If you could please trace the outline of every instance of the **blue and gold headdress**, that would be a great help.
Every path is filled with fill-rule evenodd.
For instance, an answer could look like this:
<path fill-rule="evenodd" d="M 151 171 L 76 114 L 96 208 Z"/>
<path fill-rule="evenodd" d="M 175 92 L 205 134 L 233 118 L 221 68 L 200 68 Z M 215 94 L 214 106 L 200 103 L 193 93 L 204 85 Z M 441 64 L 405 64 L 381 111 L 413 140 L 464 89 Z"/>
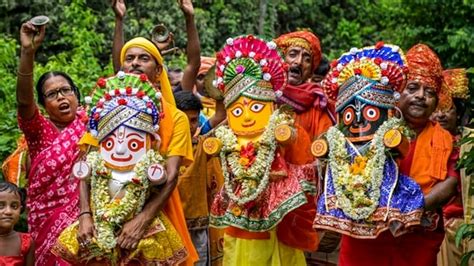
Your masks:
<path fill-rule="evenodd" d="M 365 47 L 361 49 L 353 48 L 348 52 L 343 54 L 340 58 L 331 63 L 331 69 L 326 77 L 323 81 L 323 88 L 329 99 L 335 102 L 336 112 L 342 111 L 348 103 L 355 99 L 382 108 L 388 109 L 393 108 L 396 100 L 396 94 L 403 90 L 406 82 L 407 62 L 403 52 L 397 45 L 386 44 L 379 42 L 374 46 Z"/>
<path fill-rule="evenodd" d="M 89 130 L 92 135 L 100 141 L 120 126 L 124 126 L 148 133 L 156 137 L 159 126 L 159 122 L 161 115 L 161 93 L 155 90 L 154 86 L 149 82 L 146 75 L 138 75 L 127 73 L 120 71 L 116 76 L 105 78 L 100 78 L 97 83 L 92 95 L 85 98 L 86 103 L 89 105 Z"/>

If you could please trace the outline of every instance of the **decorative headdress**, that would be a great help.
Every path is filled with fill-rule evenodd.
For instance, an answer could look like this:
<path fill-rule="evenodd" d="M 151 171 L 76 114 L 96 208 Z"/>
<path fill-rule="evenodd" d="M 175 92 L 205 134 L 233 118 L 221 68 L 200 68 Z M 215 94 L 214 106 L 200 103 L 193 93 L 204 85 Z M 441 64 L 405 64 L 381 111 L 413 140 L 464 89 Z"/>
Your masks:
<path fill-rule="evenodd" d="M 442 72 L 443 81 L 441 90 L 439 96 L 438 109 L 444 110 L 448 110 L 452 107 L 453 103 L 453 98 L 456 98 L 464 100 L 468 99 L 469 95 L 468 80 L 467 73 L 465 69 L 447 69 Z"/>
<path fill-rule="evenodd" d="M 440 90 L 442 85 L 442 66 L 440 61 L 438 57 L 434 51 L 424 44 L 417 44 L 408 50 L 406 55 L 409 71 L 408 76 L 408 80 L 417 80 L 435 89 L 438 94 Z"/>
<path fill-rule="evenodd" d="M 331 63 L 331 69 L 322 83 L 325 92 L 330 100 L 335 101 L 336 112 L 343 110 L 348 103 L 354 99 L 382 108 L 388 109 L 393 107 L 396 100 L 396 96 L 405 86 L 407 69 L 405 56 L 402 50 L 397 46 L 380 42 L 373 46 L 365 47 L 361 49 L 353 48 L 348 52 L 343 54 L 339 59 L 335 60 Z"/>
<path fill-rule="evenodd" d="M 275 42 L 267 42 L 251 35 L 227 39 L 226 44 L 216 55 L 217 60 L 216 67 L 216 78 L 212 84 L 224 93 L 224 103 L 226 108 L 241 96 L 245 96 L 254 99 L 264 101 L 275 101 L 276 97 L 275 92 L 281 91 L 286 84 L 287 66 L 282 59 L 277 50 Z"/>
<path fill-rule="evenodd" d="M 321 60 L 322 52 L 319 39 L 316 35 L 308 31 L 305 30 L 301 31 L 297 31 L 284 34 L 274 40 L 278 46 L 285 55 L 289 48 L 295 46 L 304 48 L 312 53 L 312 72 L 318 67 Z"/>
<path fill-rule="evenodd" d="M 124 44 L 122 48 L 120 56 L 120 61 L 122 65 L 124 63 L 126 51 L 130 48 L 135 47 L 142 48 L 153 56 L 159 65 L 164 66 L 163 59 L 156 45 L 152 42 L 142 37 L 137 37 Z M 163 95 L 163 99 L 171 105 L 176 106 L 174 97 L 173 95 L 171 86 L 165 67 L 163 67 L 161 72 L 159 76 L 157 77 L 160 83 L 160 88 Z"/>
<path fill-rule="evenodd" d="M 105 78 L 101 78 L 97 81 L 96 86 L 91 96 L 85 97 L 85 101 L 89 106 L 89 129 L 90 133 L 100 141 L 109 134 L 122 125 L 141 131 L 147 132 L 156 137 L 159 126 L 159 122 L 161 115 L 161 93 L 155 90 L 154 86 L 149 82 L 145 74 L 137 75 L 119 71 L 116 76 Z M 155 102 L 151 96 L 157 100 Z"/>

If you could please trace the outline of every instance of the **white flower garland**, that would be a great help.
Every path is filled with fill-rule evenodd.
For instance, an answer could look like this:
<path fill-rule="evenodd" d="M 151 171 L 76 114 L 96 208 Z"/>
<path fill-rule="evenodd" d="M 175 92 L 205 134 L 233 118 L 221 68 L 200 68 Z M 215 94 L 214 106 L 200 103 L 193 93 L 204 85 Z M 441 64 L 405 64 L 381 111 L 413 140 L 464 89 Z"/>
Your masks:
<path fill-rule="evenodd" d="M 148 189 L 150 184 L 147 174 L 148 167 L 153 164 L 161 164 L 165 161 L 162 156 L 153 150 L 149 150 L 146 154 L 135 166 L 133 170 L 136 174 L 132 181 L 125 185 L 125 194 L 119 203 L 114 203 L 110 196 L 108 187 L 111 176 L 111 170 L 105 166 L 105 162 L 97 152 L 91 152 L 87 157 L 87 161 L 92 168 L 91 185 L 91 202 L 93 206 L 94 214 L 94 224 L 97 234 L 97 244 L 101 250 L 112 250 L 116 245 L 115 229 L 122 226 L 125 220 L 130 218 L 132 215 L 141 211 L 144 205 L 148 195 Z"/>
<path fill-rule="evenodd" d="M 333 183 L 337 199 L 337 207 L 343 210 L 344 213 L 351 218 L 357 220 L 368 218 L 377 208 L 379 201 L 385 161 L 386 161 L 386 149 L 383 140 L 385 133 L 392 129 L 401 129 L 406 134 L 402 125 L 402 120 L 397 118 L 391 118 L 384 122 L 375 133 L 366 156 L 368 159 L 365 167 L 360 174 L 354 174 L 350 173 L 350 156 L 347 151 L 346 146 L 346 139 L 344 135 L 338 128 L 334 126 L 329 129 L 327 133 L 327 137 L 329 144 L 329 162 L 333 179 Z"/>
<path fill-rule="evenodd" d="M 293 125 L 293 119 L 289 114 L 276 110 L 271 116 L 267 127 L 263 133 L 261 138 L 255 146 L 257 153 L 254 163 L 250 167 L 246 168 L 239 163 L 240 155 L 237 138 L 231 129 L 226 126 L 219 127 L 214 134 L 223 144 L 220 154 L 222 171 L 224 176 L 224 185 L 226 192 L 230 199 L 240 205 L 245 204 L 256 199 L 268 186 L 271 167 L 274 157 L 277 145 L 274 133 L 276 127 L 283 124 Z M 234 191 L 238 184 L 242 187 L 240 195 L 236 195 Z M 230 179 L 229 170 L 233 173 L 234 178 Z"/>

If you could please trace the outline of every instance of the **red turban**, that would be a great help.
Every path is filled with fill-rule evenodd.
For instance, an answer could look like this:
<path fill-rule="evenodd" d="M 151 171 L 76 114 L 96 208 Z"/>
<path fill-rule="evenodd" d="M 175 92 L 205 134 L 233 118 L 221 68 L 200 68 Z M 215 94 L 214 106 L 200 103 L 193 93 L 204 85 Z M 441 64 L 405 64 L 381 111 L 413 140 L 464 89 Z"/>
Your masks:
<path fill-rule="evenodd" d="M 422 44 L 418 44 L 414 46 L 407 52 L 406 57 L 408 64 L 409 73 L 408 74 L 408 80 L 411 81 L 416 80 L 435 89 L 437 94 L 439 93 L 441 88 L 442 82 L 442 68 L 440 60 L 434 51 L 426 45 Z"/>
<path fill-rule="evenodd" d="M 296 46 L 309 50 L 312 54 L 313 61 L 312 62 L 312 71 L 314 71 L 319 65 L 321 59 L 322 53 L 320 43 L 320 41 L 316 35 L 308 31 L 295 31 L 297 32 L 292 32 L 279 36 L 275 41 L 279 48 L 286 54 L 289 48 Z"/>

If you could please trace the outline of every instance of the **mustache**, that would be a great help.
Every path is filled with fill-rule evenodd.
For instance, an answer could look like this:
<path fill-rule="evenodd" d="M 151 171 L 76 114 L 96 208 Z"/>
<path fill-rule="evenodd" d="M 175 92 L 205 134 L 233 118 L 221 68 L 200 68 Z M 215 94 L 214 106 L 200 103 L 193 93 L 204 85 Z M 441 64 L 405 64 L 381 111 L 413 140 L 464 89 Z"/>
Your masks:
<path fill-rule="evenodd" d="M 428 108 L 428 106 L 425 101 L 417 100 L 414 101 L 413 102 L 412 100 L 411 105 L 413 105 L 426 108 L 427 106 Z"/>
<path fill-rule="evenodd" d="M 135 67 L 131 66 L 128 70 L 127 72 L 130 72 L 128 73 L 136 71 L 141 73 L 145 73 L 144 72 L 141 68 L 137 67 Z"/>
<path fill-rule="evenodd" d="M 297 66 L 292 66 L 289 68 L 289 72 L 300 74 L 302 73 L 302 71 L 301 67 Z"/>

